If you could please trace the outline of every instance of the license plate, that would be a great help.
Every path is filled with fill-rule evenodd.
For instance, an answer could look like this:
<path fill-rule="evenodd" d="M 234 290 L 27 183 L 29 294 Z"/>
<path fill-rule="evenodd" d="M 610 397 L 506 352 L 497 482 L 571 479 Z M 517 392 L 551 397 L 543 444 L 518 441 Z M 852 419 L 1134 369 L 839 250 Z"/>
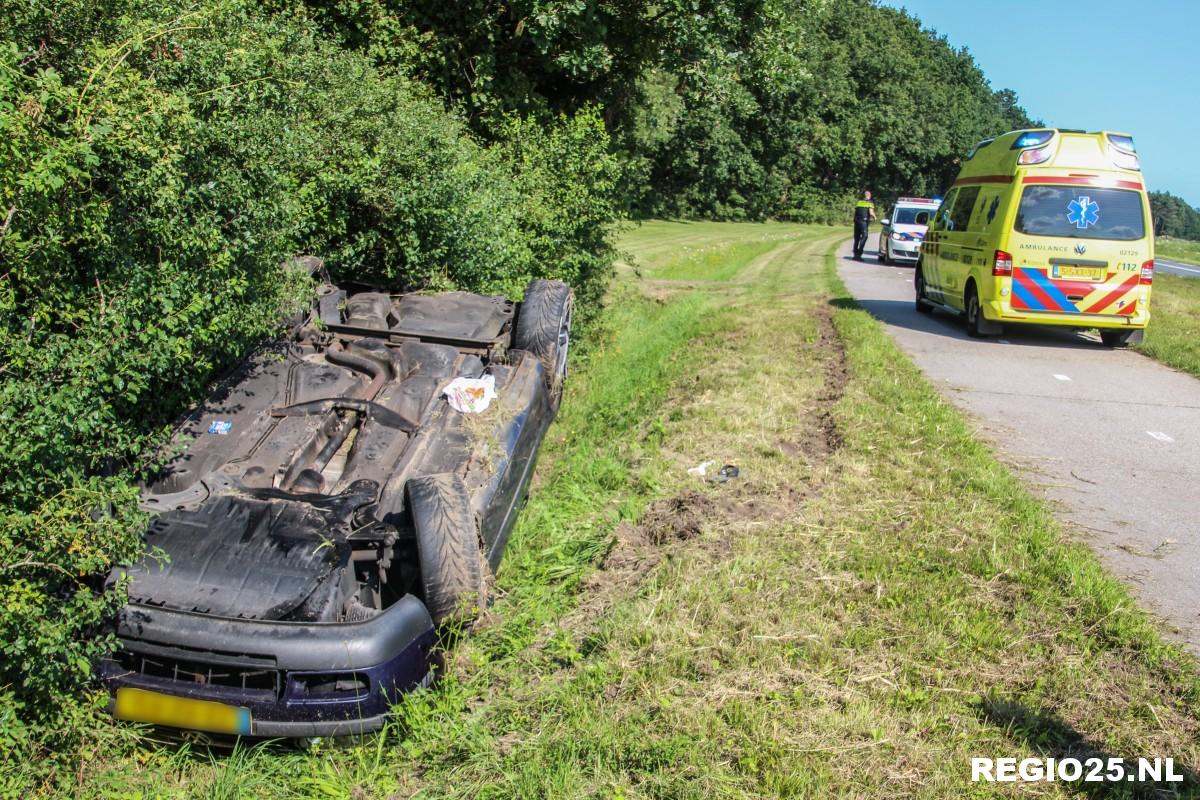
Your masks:
<path fill-rule="evenodd" d="M 1102 281 L 1105 276 L 1105 268 L 1101 267 L 1091 267 L 1067 265 L 1058 265 L 1053 268 L 1053 277 L 1058 278 L 1069 278 Z"/>
<path fill-rule="evenodd" d="M 251 715 L 249 709 L 212 701 L 179 697 L 131 687 L 117 689 L 114 714 L 118 719 L 207 732 L 240 735 L 251 735 Z"/>

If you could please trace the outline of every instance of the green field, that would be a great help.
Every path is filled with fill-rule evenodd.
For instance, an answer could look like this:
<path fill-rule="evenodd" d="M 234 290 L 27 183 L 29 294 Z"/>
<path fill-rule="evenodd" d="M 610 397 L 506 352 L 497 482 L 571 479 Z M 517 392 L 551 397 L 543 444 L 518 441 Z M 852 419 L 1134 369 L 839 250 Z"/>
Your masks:
<path fill-rule="evenodd" d="M 1167 274 L 1161 271 L 1155 275 L 1151 311 L 1152 321 L 1147 330 L 1145 341 L 1138 349 L 1172 367 L 1200 376 L 1200 280 Z M 1200 265 L 1200 242 L 1158 237 L 1155 243 L 1156 254 L 1177 261 Z"/>
<path fill-rule="evenodd" d="M 621 243 L 627 257 L 605 315 L 604 339 L 577 365 L 525 512 L 497 578 L 497 603 L 449 655 L 447 678 L 435 689 L 406 699 L 387 733 L 358 746 L 296 752 L 267 746 L 230 755 L 140 745 L 110 746 L 69 767 L 46 764 L 0 784 L 20 796 L 278 798 L 507 797 L 882 797 L 1099 796 L 1094 785 L 991 786 L 970 783 L 971 756 L 1092 755 L 1172 757 L 1188 771 L 1188 788 L 1119 786 L 1103 796 L 1174 796 L 1197 790 L 1193 769 L 1200 761 L 1200 682 L 1192 659 L 1164 640 L 1127 594 L 977 440 L 965 418 L 939 396 L 868 314 L 854 306 L 835 275 L 833 250 L 848 234 L 832 227 L 654 222 L 629 231 Z M 737 465 L 741 475 L 721 485 L 686 473 L 703 462 Z"/>
<path fill-rule="evenodd" d="M 1137 349 L 1172 367 L 1200 376 L 1200 280 L 1167 274 L 1160 272 L 1155 275 L 1151 305 L 1151 321 L 1146 331 L 1145 340 Z"/>
<path fill-rule="evenodd" d="M 1169 238 L 1157 237 L 1155 241 L 1155 250 L 1156 254 L 1165 258 L 1192 264 L 1200 265 L 1200 242 Z"/>

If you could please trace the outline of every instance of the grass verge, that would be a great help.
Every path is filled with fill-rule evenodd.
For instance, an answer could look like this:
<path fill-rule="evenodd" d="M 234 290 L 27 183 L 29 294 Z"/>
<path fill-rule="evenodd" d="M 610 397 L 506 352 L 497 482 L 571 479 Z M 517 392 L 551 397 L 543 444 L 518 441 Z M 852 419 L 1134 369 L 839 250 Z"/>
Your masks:
<path fill-rule="evenodd" d="M 611 307 L 611 336 L 575 377 L 535 492 L 498 579 L 502 594 L 488 619 L 452 653 L 448 679 L 437 689 L 408 697 L 387 734 L 359 747 L 288 755 L 264 747 L 239 754 L 235 773 L 247 776 L 249 789 L 230 781 L 231 760 L 156 749 L 96 762 L 56 784 L 59 792 L 104 795 L 97 787 L 119 787 L 124 796 L 293 797 L 982 797 L 1035 791 L 1041 796 L 1178 796 L 1193 791 L 1200 750 L 1199 687 L 1192 659 L 1162 640 L 1128 595 L 980 443 L 962 416 L 939 396 L 868 314 L 854 305 L 835 276 L 832 252 L 843 232 L 791 225 L 777 247 L 740 267 L 725 284 L 694 292 L 659 280 L 649 301 L 628 284 Z M 971 756 L 1067 755 L 1173 756 L 1191 781 L 1187 786 L 989 785 L 969 782 Z M 629 232 L 624 248 L 650 265 L 669 262 L 683 240 L 709 247 L 732 234 L 726 225 L 662 226 Z M 722 485 L 698 480 L 686 471 L 702 461 L 739 466 L 740 476 Z"/>
<path fill-rule="evenodd" d="M 1142 352 L 1174 368 L 1200 376 L 1200 280 L 1161 273 L 1155 274 L 1151 310 L 1151 322 L 1146 331 L 1145 341 L 1137 348 Z"/>
<path fill-rule="evenodd" d="M 1200 242 L 1160 237 L 1155 238 L 1155 253 L 1167 259 L 1200 266 Z"/>

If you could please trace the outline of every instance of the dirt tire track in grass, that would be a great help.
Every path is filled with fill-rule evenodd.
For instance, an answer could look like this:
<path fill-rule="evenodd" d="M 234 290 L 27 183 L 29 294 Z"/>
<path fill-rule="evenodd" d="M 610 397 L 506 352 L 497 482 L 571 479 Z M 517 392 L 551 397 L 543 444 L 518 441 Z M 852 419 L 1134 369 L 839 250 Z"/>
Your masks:
<path fill-rule="evenodd" d="M 701 536 L 705 529 L 754 528 L 757 524 L 795 519 L 831 476 L 828 461 L 843 443 L 833 411 L 843 395 L 850 376 L 845 346 L 835 326 L 831 307 L 822 302 L 811 307 L 816 334 L 796 352 L 796 361 L 816 356 L 823 374 L 823 386 L 808 403 L 798 428 L 775 445 L 787 459 L 803 457 L 809 465 L 809 473 L 801 483 L 769 488 L 760 486 L 752 475 L 724 484 L 721 496 L 715 498 L 691 487 L 652 502 L 641 514 L 636 525 L 623 521 L 614 531 L 612 547 L 598 570 L 584 582 L 581 604 L 571 618 L 571 627 L 586 626 L 616 599 L 646 578 L 660 562 L 664 553 L 677 554 L 688 547 L 725 551 L 732 545 L 728 536 L 705 540 Z M 779 272 L 803 251 L 801 243 L 786 240 L 754 261 L 759 274 L 768 266 Z M 720 351 L 742 347 L 748 333 L 739 326 L 723 334 L 715 345 Z M 741 286 L 728 288 L 729 295 L 742 294 Z"/>
<path fill-rule="evenodd" d="M 803 441 L 803 451 L 812 459 L 821 460 L 827 458 L 842 446 L 843 441 L 833 414 L 833 409 L 843 396 L 850 376 L 845 347 L 833 323 L 832 310 L 828 305 L 817 306 L 816 317 L 818 328 L 818 337 L 815 345 L 825 356 L 826 373 L 824 390 L 817 400 L 817 406 L 813 413 L 815 420 L 810 429 L 810 435 Z"/>

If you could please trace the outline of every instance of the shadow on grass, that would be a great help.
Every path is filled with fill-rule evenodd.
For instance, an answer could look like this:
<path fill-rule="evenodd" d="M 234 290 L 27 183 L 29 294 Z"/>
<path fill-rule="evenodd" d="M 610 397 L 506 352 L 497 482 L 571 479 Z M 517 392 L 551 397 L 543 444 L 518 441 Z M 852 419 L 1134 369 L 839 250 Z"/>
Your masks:
<path fill-rule="evenodd" d="M 1028 748 L 1041 758 L 1074 758 L 1084 764 L 1084 776 L 1089 770 L 1087 759 L 1101 759 L 1104 765 L 1099 772 L 1107 768 L 1109 759 L 1120 758 L 1126 773 L 1138 773 L 1138 758 L 1161 759 L 1170 758 L 1171 754 L 1143 753 L 1130 756 L 1114 754 L 1094 740 L 1090 739 L 1049 710 L 1030 708 L 1022 703 L 993 697 L 985 699 L 977 705 L 980 720 L 1003 729 L 1011 739 Z M 1181 781 L 1167 782 L 1168 773 L 1164 764 L 1161 781 L 1087 782 L 1081 779 L 1073 782 L 1061 782 L 1063 787 L 1077 796 L 1091 798 L 1164 798 L 1195 797 L 1200 791 L 1200 778 L 1194 770 L 1175 761 L 1174 773 L 1182 777 Z"/>

